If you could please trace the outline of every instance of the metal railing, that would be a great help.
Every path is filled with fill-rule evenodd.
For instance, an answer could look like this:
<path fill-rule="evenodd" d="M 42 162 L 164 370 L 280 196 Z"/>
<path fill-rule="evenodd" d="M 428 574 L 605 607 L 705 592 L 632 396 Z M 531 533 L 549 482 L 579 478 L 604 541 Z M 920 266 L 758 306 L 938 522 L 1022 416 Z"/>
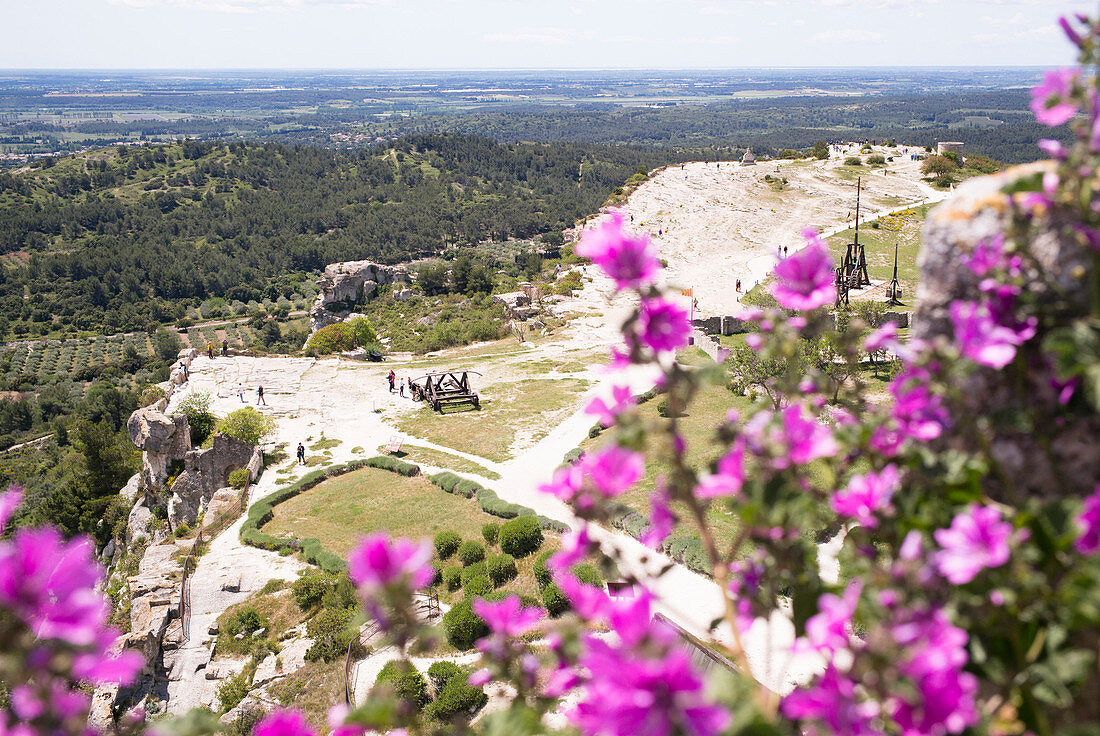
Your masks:
<path fill-rule="evenodd" d="M 350 707 L 354 707 L 355 681 L 355 666 L 356 662 L 352 655 L 357 643 L 362 644 L 369 640 L 381 630 L 378 622 L 372 622 L 368 627 L 359 631 L 357 636 L 353 637 L 349 642 L 344 665 L 345 693 L 345 704 Z M 415 594 L 414 601 L 414 609 L 415 613 L 430 623 L 441 618 L 441 610 L 437 588 L 430 587 L 425 592 Z"/>

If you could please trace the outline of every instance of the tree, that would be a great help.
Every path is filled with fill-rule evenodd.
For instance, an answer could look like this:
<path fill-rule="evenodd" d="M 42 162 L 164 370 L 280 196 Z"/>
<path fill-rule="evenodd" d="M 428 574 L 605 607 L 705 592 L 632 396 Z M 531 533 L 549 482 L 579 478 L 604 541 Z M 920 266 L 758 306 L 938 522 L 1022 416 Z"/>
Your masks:
<path fill-rule="evenodd" d="M 269 436 L 277 429 L 275 418 L 264 415 L 253 407 L 246 407 L 232 412 L 216 423 L 215 431 L 221 434 L 239 439 L 254 445 L 259 444 L 264 438 Z"/>
<path fill-rule="evenodd" d="M 958 164 L 946 156 L 938 155 L 934 155 L 925 159 L 921 166 L 922 173 L 930 176 L 948 174 L 952 172 L 958 168 Z"/>
<path fill-rule="evenodd" d="M 447 292 L 447 267 L 441 263 L 427 265 L 421 268 L 417 273 L 417 282 L 427 295 L 437 295 Z"/>
<path fill-rule="evenodd" d="M 170 362 L 174 361 L 182 348 L 182 343 L 177 333 L 164 327 L 159 327 L 156 331 L 153 336 L 154 349 L 157 356 L 166 361 Z"/>
<path fill-rule="evenodd" d="M 214 429 L 217 421 L 210 409 L 212 398 L 209 393 L 201 392 L 194 392 L 189 394 L 177 404 L 177 412 L 187 415 L 190 430 L 192 445 L 201 445 Z"/>
<path fill-rule="evenodd" d="M 812 154 L 815 158 L 823 160 L 829 158 L 829 146 L 825 141 L 821 140 L 815 142 L 812 149 Z"/>

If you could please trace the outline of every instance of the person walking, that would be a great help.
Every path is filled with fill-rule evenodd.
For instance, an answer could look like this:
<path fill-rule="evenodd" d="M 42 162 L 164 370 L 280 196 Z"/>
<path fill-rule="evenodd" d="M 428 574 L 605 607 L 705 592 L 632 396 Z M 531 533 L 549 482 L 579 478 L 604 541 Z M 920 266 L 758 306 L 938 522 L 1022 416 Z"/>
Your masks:
<path fill-rule="evenodd" d="M 213 346 L 212 344 L 208 344 L 207 352 L 208 354 L 209 359 L 214 359 Z"/>
<path fill-rule="evenodd" d="M 257 389 L 257 405 L 262 404 L 266 406 L 266 402 L 264 398 L 264 389 L 262 385 L 259 385 Z"/>
<path fill-rule="evenodd" d="M 405 398 L 405 379 L 399 379 L 399 393 L 400 397 Z"/>
<path fill-rule="evenodd" d="M 298 464 L 305 464 L 306 451 L 304 445 L 300 442 L 297 448 L 297 458 Z"/>
<path fill-rule="evenodd" d="M 227 358 L 228 354 L 228 343 L 227 339 L 223 339 L 222 344 L 222 356 Z"/>
<path fill-rule="evenodd" d="M 237 387 L 239 399 L 240 399 L 241 403 L 246 403 L 244 395 L 245 391 L 244 387 L 242 383 L 238 382 L 238 387 Z"/>
<path fill-rule="evenodd" d="M 395 382 L 396 376 L 392 368 L 389 372 L 387 377 L 389 388 L 390 393 L 394 393 L 395 389 Z"/>

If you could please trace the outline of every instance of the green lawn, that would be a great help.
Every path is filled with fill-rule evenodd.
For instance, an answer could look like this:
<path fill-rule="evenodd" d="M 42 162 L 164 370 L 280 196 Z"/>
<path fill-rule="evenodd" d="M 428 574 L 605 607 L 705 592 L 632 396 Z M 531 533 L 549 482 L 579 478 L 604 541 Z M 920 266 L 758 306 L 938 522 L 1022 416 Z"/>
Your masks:
<path fill-rule="evenodd" d="M 512 457 L 511 446 L 518 441 L 526 447 L 544 437 L 577 408 L 580 396 L 588 386 L 588 381 L 576 379 L 543 379 L 531 378 L 527 380 L 495 384 L 480 392 L 481 410 L 453 410 L 440 415 L 425 404 L 415 411 L 395 418 L 397 425 L 405 434 L 501 463 Z"/>
<path fill-rule="evenodd" d="M 480 538 L 482 524 L 497 519 L 482 512 L 476 500 L 448 494 L 423 477 L 407 478 L 386 470 L 365 468 L 329 480 L 275 507 L 273 520 L 263 527 L 263 532 L 277 536 L 292 536 L 302 539 L 313 537 L 320 539 L 326 549 L 344 558 L 358 540 L 369 533 L 381 531 L 417 538 L 430 537 L 441 530 L 453 530 L 465 538 Z"/>
<path fill-rule="evenodd" d="M 405 444 L 398 456 L 405 460 L 419 464 L 426 464 L 460 472 L 470 472 L 491 480 L 495 480 L 500 478 L 499 474 L 489 470 L 483 466 L 460 456 L 438 450 Z"/>

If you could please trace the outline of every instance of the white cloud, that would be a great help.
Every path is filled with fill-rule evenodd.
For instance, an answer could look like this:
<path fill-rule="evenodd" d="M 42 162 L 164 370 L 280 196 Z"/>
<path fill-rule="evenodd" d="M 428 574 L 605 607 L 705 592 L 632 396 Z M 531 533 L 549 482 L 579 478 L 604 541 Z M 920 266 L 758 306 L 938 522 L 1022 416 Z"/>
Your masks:
<path fill-rule="evenodd" d="M 843 29 L 836 29 L 820 32 L 813 35 L 811 41 L 827 44 L 874 44 L 881 43 L 886 39 L 883 34 L 875 31 L 847 28 Z"/>
<path fill-rule="evenodd" d="M 391 0 L 107 0 L 111 4 L 139 8 L 177 8 L 214 11 L 232 13 L 277 12 L 286 12 L 310 6 L 326 6 L 350 8 L 383 5 L 388 5 Z"/>
<path fill-rule="evenodd" d="M 506 44 L 525 44 L 545 46 L 567 46 L 598 41 L 605 43 L 635 43 L 643 41 L 640 37 L 624 35 L 608 35 L 592 28 L 570 28 L 546 26 L 524 26 L 512 31 L 487 34 L 482 37 L 486 42 Z"/>

